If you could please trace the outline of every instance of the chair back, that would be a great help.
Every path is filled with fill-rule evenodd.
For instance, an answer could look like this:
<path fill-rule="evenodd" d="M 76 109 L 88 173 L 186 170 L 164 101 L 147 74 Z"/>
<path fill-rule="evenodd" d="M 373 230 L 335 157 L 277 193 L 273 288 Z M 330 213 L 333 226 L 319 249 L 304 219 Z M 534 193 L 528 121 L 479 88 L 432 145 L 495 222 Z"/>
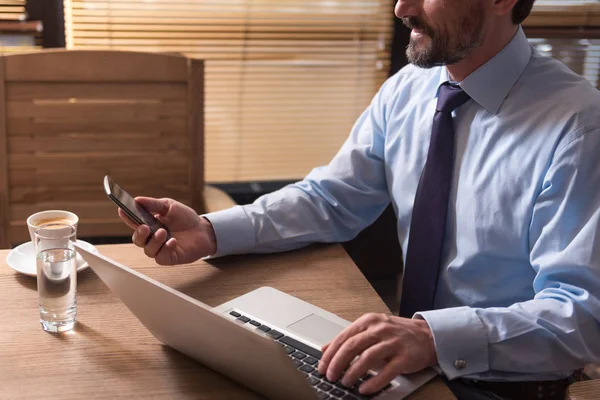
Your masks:
<path fill-rule="evenodd" d="M 29 240 L 25 219 L 37 211 L 55 209 L 71 210 L 80 217 L 78 237 L 119 236 L 130 234 L 130 230 L 118 219 L 115 206 L 104 194 L 102 183 L 104 175 L 109 175 L 132 195 L 175 198 L 202 213 L 203 163 L 203 62 L 178 55 L 121 51 L 52 50 L 23 54 L 9 54 L 0 58 L 0 248 Z"/>

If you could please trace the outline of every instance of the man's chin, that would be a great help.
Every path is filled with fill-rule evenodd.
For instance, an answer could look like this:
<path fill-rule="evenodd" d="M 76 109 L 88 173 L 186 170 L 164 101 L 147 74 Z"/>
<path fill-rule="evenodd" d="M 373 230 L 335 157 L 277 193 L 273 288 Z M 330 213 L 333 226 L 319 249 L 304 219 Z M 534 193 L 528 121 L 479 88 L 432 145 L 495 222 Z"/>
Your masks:
<path fill-rule="evenodd" d="M 421 53 L 408 50 L 406 53 L 408 62 L 418 67 L 427 69 L 439 66 L 445 65 L 445 63 L 438 61 L 434 59 L 427 53 Z"/>
<path fill-rule="evenodd" d="M 433 44 L 431 38 L 424 34 L 416 37 L 410 37 L 409 44 L 407 48 L 407 54 L 410 53 L 414 54 L 416 58 L 420 58 L 429 54 L 431 54 L 432 50 L 432 46 Z"/>
<path fill-rule="evenodd" d="M 437 65 L 431 62 L 431 52 L 430 43 L 425 43 L 425 40 L 419 40 L 411 38 L 409 44 L 407 48 L 406 53 L 407 59 L 410 63 L 422 68 L 431 68 Z M 429 39 L 425 37 L 421 39 Z"/>

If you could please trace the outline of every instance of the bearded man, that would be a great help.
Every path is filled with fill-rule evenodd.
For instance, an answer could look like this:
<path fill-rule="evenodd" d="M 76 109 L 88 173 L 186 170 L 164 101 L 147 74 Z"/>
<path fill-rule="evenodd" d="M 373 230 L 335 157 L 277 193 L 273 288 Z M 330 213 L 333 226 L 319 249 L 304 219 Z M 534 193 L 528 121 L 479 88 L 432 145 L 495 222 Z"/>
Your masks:
<path fill-rule="evenodd" d="M 315 242 L 341 242 L 351 239 L 373 222 L 391 201 L 398 219 L 397 232 L 405 260 L 400 316 L 368 314 L 360 318 L 324 347 L 319 369 L 329 380 L 351 385 L 370 368 L 381 367 L 379 375 L 361 384 L 360 393 L 371 394 L 386 386 L 395 376 L 434 367 L 444 376 L 459 399 L 563 399 L 566 385 L 573 380 L 573 373 L 600 356 L 600 92 L 556 60 L 539 55 L 529 44 L 520 25 L 530 12 L 535 0 L 398 0 L 395 13 L 412 31 L 407 53 L 410 64 L 387 80 L 356 124 L 346 142 L 328 165 L 313 170 L 304 180 L 258 199 L 252 204 L 202 216 L 170 199 L 138 198 L 139 203 L 158 215 L 173 235 L 167 243 L 164 229 L 149 239 L 148 226 L 137 227 L 120 214 L 135 230 L 132 240 L 160 264 L 188 263 L 205 256 L 290 250 Z"/>

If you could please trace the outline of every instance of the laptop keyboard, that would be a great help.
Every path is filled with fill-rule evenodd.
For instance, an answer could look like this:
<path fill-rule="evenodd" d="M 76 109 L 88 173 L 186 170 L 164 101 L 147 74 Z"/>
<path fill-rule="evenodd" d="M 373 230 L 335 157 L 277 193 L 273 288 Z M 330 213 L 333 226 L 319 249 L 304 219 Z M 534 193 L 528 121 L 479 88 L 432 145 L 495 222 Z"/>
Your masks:
<path fill-rule="evenodd" d="M 381 391 L 370 395 L 363 395 L 358 392 L 358 387 L 365 381 L 374 377 L 374 374 L 369 373 L 359 379 L 357 383 L 351 387 L 343 386 L 340 381 L 335 382 L 331 382 L 317 370 L 319 361 L 322 355 L 321 351 L 311 347 L 290 337 L 286 336 L 282 333 L 256 321 L 235 311 L 231 311 L 230 315 L 236 318 L 239 323 L 254 325 L 255 329 L 271 337 L 282 346 L 286 354 L 291 358 L 297 369 L 303 373 L 308 382 L 315 390 L 320 400 L 362 400 L 371 399 L 382 393 Z M 383 390 L 389 389 L 393 385 L 387 385 Z"/>

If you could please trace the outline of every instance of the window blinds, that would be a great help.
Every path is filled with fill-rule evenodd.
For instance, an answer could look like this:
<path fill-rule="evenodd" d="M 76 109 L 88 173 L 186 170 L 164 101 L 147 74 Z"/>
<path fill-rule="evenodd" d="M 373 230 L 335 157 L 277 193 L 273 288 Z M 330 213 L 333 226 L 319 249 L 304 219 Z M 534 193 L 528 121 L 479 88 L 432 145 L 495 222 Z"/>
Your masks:
<path fill-rule="evenodd" d="M 0 0 L 0 20 L 11 21 L 19 21 L 23 19 L 25 10 L 24 9 L 25 0 Z"/>
<path fill-rule="evenodd" d="M 85 0 L 65 0 L 67 46 L 76 49 L 93 49 L 106 48 L 180 53 L 206 60 L 206 131 L 206 180 L 212 182 L 227 182 L 300 178 L 314 167 L 328 162 L 348 135 L 353 124 L 388 75 L 389 51 L 393 27 L 393 0 L 215 0 L 209 1 L 187 0 L 115 0 L 107 1 Z"/>
<path fill-rule="evenodd" d="M 599 75 L 600 71 L 600 39 L 588 39 L 584 38 L 580 39 L 558 38 L 534 38 L 529 39 L 536 49 L 543 55 L 553 57 L 560 60 L 571 69 L 584 77 L 597 87 L 600 83 Z"/>
<path fill-rule="evenodd" d="M 600 25 L 600 0 L 537 0 L 532 13 L 526 21 L 526 26 L 559 27 L 593 27 L 598 28 Z"/>
<path fill-rule="evenodd" d="M 390 44 L 393 27 L 393 0 L 103 0 L 65 0 L 66 36 L 68 48 L 91 49 L 110 48 L 181 53 L 206 60 L 206 179 L 210 182 L 227 182 L 302 178 L 312 167 L 328 162 L 348 135 L 353 124 L 387 76 Z M 532 43 L 544 54 L 558 58 L 598 86 L 600 0 L 538 0 L 532 14 L 525 23 Z"/>
<path fill-rule="evenodd" d="M 22 22 L 26 20 L 25 5 L 25 0 L 0 0 L 0 23 L 2 26 L 2 31 L 0 35 L 0 54 L 15 52 L 34 51 L 41 48 L 41 38 L 40 36 L 41 24 L 34 22 Z"/>
<path fill-rule="evenodd" d="M 593 85 L 600 88 L 600 0 L 537 0 L 532 14 L 525 22 L 526 30 L 530 41 L 541 54 L 559 59 L 572 70 L 588 79 Z"/>

